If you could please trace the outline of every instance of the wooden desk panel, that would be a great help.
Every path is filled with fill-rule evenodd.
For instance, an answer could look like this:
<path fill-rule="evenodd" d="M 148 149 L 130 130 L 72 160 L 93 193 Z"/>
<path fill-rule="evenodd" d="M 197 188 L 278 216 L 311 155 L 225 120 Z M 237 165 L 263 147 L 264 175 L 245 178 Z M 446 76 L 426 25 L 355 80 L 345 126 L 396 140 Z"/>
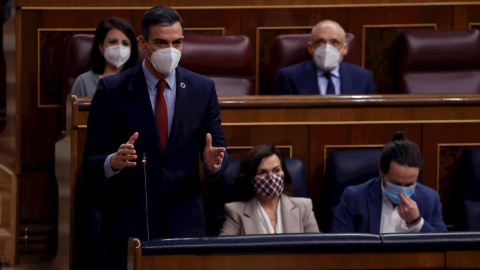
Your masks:
<path fill-rule="evenodd" d="M 451 269 L 462 269 L 460 268 L 480 269 L 480 251 L 476 250 L 474 251 L 447 251 L 446 254 L 446 268 Z"/>
<path fill-rule="evenodd" d="M 268 125 L 273 123 L 294 124 L 346 124 L 387 123 L 413 123 L 478 122 L 480 118 L 480 95 L 474 95 L 383 95 L 353 96 L 343 95 L 341 96 L 259 96 L 237 97 L 219 97 L 222 116 L 222 124 L 227 125 L 237 125 L 244 123 Z"/>
<path fill-rule="evenodd" d="M 253 269 L 264 270 L 276 269 L 274 270 L 301 269 L 309 270 L 314 269 L 439 269 L 445 267 L 445 252 L 441 251 L 421 252 L 399 252 L 352 252 L 336 253 L 322 252 L 300 253 L 295 252 L 285 253 L 274 252 L 266 253 L 211 254 L 155 255 L 142 255 L 138 251 L 136 260 L 141 260 L 141 264 L 130 270 L 151 270 L 158 269 L 181 270 L 188 269 L 192 270 L 197 269 L 222 270 L 226 269 L 233 270 Z M 462 251 L 458 256 L 462 256 Z"/>
<path fill-rule="evenodd" d="M 389 269 L 412 268 L 440 268 L 444 266 L 445 256 L 444 252 L 420 252 L 416 253 L 412 252 L 363 252 L 341 253 L 293 253 L 295 252 L 285 254 L 272 252 L 271 254 L 253 253 L 252 254 L 212 255 L 199 255 L 195 256 L 195 265 L 194 269 L 227 269 L 232 270 L 255 269 L 263 270 L 274 269 L 278 270 L 297 269 Z M 157 257 L 155 262 L 145 258 L 145 269 L 149 269 L 148 265 L 166 265 L 159 262 Z"/>

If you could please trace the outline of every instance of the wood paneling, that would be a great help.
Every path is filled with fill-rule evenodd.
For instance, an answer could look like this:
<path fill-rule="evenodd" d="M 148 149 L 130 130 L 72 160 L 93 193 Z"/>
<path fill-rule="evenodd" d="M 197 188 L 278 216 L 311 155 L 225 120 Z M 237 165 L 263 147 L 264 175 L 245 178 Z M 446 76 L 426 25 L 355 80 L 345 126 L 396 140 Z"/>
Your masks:
<path fill-rule="evenodd" d="M 389 252 L 371 253 L 367 252 L 345 253 L 318 253 L 314 252 L 308 253 L 290 253 L 286 254 L 273 252 L 268 254 L 262 253 L 249 254 L 249 253 L 229 255 L 230 254 L 195 254 L 173 255 L 147 255 L 141 256 L 138 251 L 134 268 L 132 264 L 132 269 L 156 269 L 162 265 L 168 265 L 170 269 L 258 269 L 475 269 L 480 267 L 478 259 L 480 251 L 461 251 L 427 252 Z"/>
<path fill-rule="evenodd" d="M 480 251 L 448 251 L 446 254 L 446 268 L 451 269 L 476 269 L 480 268 L 480 260 L 477 259 L 480 257 Z"/>
<path fill-rule="evenodd" d="M 24 172 L 22 175 L 22 180 L 19 187 L 22 192 L 20 196 L 22 203 L 20 209 L 20 218 L 25 222 L 31 222 L 37 220 L 51 220 L 55 223 L 59 213 L 56 210 L 56 205 L 58 205 L 58 187 L 54 176 L 53 163 L 50 167 L 50 171 L 45 172 L 41 171 Z M 37 211 L 37 209 L 52 209 L 47 217 L 45 213 L 41 211 Z M 38 179 L 48 179 L 51 181 L 38 181 Z"/>
<path fill-rule="evenodd" d="M 462 176 L 464 171 L 459 162 L 462 158 L 462 153 L 468 148 L 480 146 L 480 139 L 478 135 L 480 132 L 480 123 L 451 124 L 425 124 L 424 133 L 424 138 L 422 150 L 424 154 L 424 173 L 427 174 L 425 168 L 436 168 L 438 171 L 428 171 L 428 175 L 435 180 L 431 186 L 437 189 L 440 195 L 443 206 L 444 219 L 447 225 L 457 224 L 461 228 L 463 217 L 459 211 L 463 206 L 463 198 L 465 183 Z"/>
<path fill-rule="evenodd" d="M 246 7 L 262 7 L 302 6 L 309 7 L 313 6 L 322 7 L 351 6 L 355 7 L 362 6 L 373 6 L 388 5 L 401 6 L 428 5 L 449 4 L 453 2 L 464 3 L 478 3 L 478 1 L 472 0 L 463 0 L 459 1 L 445 0 L 424 0 L 420 1 L 416 0 L 368 0 L 360 2 L 357 0 L 271 0 L 234 0 L 228 1 L 228 5 L 222 0 L 206 0 L 201 2 L 194 0 L 184 0 L 180 1 L 170 0 L 164 0 L 161 4 L 176 7 L 235 7 L 239 6 Z M 20 5 L 27 8 L 30 7 L 36 8 L 37 7 L 49 8 L 54 7 L 101 7 L 128 8 L 132 6 L 131 1 L 125 0 L 107 1 L 85 0 L 74 0 L 65 2 L 61 0 L 49 0 L 41 2 L 34 0 L 15 1 Z M 141 2 L 137 2 L 135 6 L 144 7 L 149 7 L 160 4 L 153 0 L 142 0 Z"/>
<path fill-rule="evenodd" d="M 436 28 L 436 24 L 422 24 L 402 25 L 364 25 L 364 42 L 363 66 L 374 74 L 375 74 L 375 82 L 378 93 L 399 93 L 398 84 L 398 72 L 397 68 L 399 65 L 399 48 L 398 39 L 401 33 L 409 29 L 416 30 L 432 30 Z M 378 61 L 378 59 L 383 59 L 383 61 Z"/>
<path fill-rule="evenodd" d="M 129 241 L 128 256 L 129 270 L 154 269 L 167 265 L 169 269 L 260 269 L 264 270 L 275 269 L 300 269 L 304 270 L 311 269 L 440 269 L 450 265 L 455 266 L 471 267 L 477 264 L 471 261 L 459 262 L 462 258 L 473 259 L 474 251 L 455 251 L 450 254 L 448 249 L 428 250 L 412 250 L 408 251 L 398 250 L 385 250 L 381 252 L 366 250 L 353 250 L 333 251 L 312 250 L 308 252 L 297 251 L 298 243 L 290 248 L 287 242 L 281 251 L 275 248 L 269 251 L 250 252 L 246 251 L 240 252 L 221 252 L 197 251 L 177 252 L 180 254 L 171 254 L 167 247 L 159 252 L 153 247 L 149 247 L 149 254 L 142 254 L 142 243 L 137 239 L 132 237 Z"/>
<path fill-rule="evenodd" d="M 6 71 L 6 61 L 3 50 L 3 27 L 1 27 L 0 30 L 0 132 L 2 131 L 6 124 L 6 95 L 7 97 L 6 88 L 7 90 L 6 83 L 6 78 L 7 80 Z M 2 10 L 1 7 L 0 10 Z"/>
<path fill-rule="evenodd" d="M 387 269 L 391 268 L 395 269 L 408 268 L 438 268 L 443 267 L 445 256 L 442 252 L 424 252 L 420 253 L 406 252 L 386 253 L 366 252 L 338 253 L 311 253 L 271 254 L 243 254 L 221 255 L 199 255 L 195 256 L 195 269 L 229 269 L 233 270 L 250 269 L 321 269 Z M 163 262 L 160 256 L 149 256 L 144 259 L 143 265 L 146 267 L 157 265 L 164 265 L 168 262 Z M 166 256 L 169 262 L 174 261 L 170 259 L 182 260 L 181 256 L 177 255 Z"/>
<path fill-rule="evenodd" d="M 20 132 L 19 126 L 20 122 L 19 111 L 20 106 L 16 104 L 16 97 L 19 93 L 15 87 L 14 81 L 16 69 L 15 59 L 17 50 L 12 44 L 15 44 L 15 31 L 14 12 L 8 21 L 2 23 L 2 30 L 0 30 L 2 44 L 0 48 L 4 57 L 1 62 L 0 72 L 4 72 L 0 77 L 4 77 L 0 81 L 0 96 L 0 117 L 7 122 L 1 123 L 0 146 L 0 218 L 0 254 L 3 258 L 3 263 L 13 264 L 17 263 L 18 254 L 17 243 L 18 239 L 19 209 L 19 182 L 21 178 L 19 149 L 20 143 L 18 139 Z"/>
<path fill-rule="evenodd" d="M 19 194 L 18 179 L 14 173 L 14 172 L 2 165 L 0 165 L 0 218 L 0 253 L 4 260 L 10 264 L 16 263 L 17 253 L 18 252 L 16 248 L 18 236 L 18 192 Z"/>

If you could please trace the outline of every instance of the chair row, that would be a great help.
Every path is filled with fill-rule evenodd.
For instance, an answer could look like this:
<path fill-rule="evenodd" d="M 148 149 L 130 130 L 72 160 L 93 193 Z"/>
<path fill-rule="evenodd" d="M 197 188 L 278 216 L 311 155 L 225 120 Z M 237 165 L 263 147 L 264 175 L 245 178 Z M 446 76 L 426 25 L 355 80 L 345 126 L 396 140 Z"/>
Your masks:
<path fill-rule="evenodd" d="M 247 36 L 237 35 L 206 35 L 186 34 L 184 40 L 184 47 L 179 65 L 185 68 L 211 78 L 215 82 L 218 96 L 235 96 L 250 95 L 254 94 L 255 84 L 255 75 L 253 59 L 253 48 L 250 40 Z M 63 77 L 63 94 L 65 98 L 70 93 L 77 76 L 89 70 L 90 68 L 90 57 L 94 34 L 78 34 L 71 37 L 67 53 L 65 67 Z M 139 44 L 138 44 L 139 61 L 143 60 L 145 56 Z"/>
<path fill-rule="evenodd" d="M 381 155 L 381 149 L 371 150 L 353 150 L 339 151 L 332 153 L 328 160 L 325 183 L 323 190 L 321 206 L 316 209 L 322 218 L 318 221 L 322 231 L 329 231 L 333 216 L 333 208 L 339 203 L 343 190 L 348 186 L 360 184 L 378 175 L 378 166 Z M 465 230 L 474 231 L 480 231 L 480 148 L 472 148 L 464 153 L 462 165 L 465 173 L 462 179 L 456 179 L 465 183 L 464 196 L 464 224 Z M 209 235 L 217 235 L 223 223 L 223 204 L 237 200 L 234 183 L 235 173 L 239 170 L 240 158 L 231 158 L 227 169 L 220 184 L 212 183 L 208 190 L 206 205 L 208 220 L 216 222 L 208 224 L 209 230 Z M 285 163 L 292 177 L 293 197 L 308 197 L 307 181 L 304 164 L 300 160 L 293 158 L 286 158 Z M 418 182 L 422 183 L 422 176 L 420 172 Z"/>
<path fill-rule="evenodd" d="M 480 93 L 480 32 L 475 29 L 470 30 L 457 30 L 441 31 L 431 30 L 407 31 L 402 34 L 399 43 L 398 81 L 400 92 L 413 94 L 442 93 Z M 211 78 L 215 80 L 218 96 L 234 96 L 255 94 L 255 75 L 253 47 L 249 37 L 240 35 L 225 35 L 221 36 L 209 35 L 185 34 L 184 49 L 180 63 L 183 67 Z M 306 44 L 310 39 L 310 34 L 288 34 L 277 36 L 271 50 L 272 59 L 271 64 L 270 81 L 272 89 L 278 69 L 310 59 Z M 69 93 L 77 76 L 89 69 L 89 59 L 94 35 L 86 34 L 78 34 L 72 36 L 67 54 L 63 79 L 63 91 L 65 96 Z M 353 34 L 347 32 L 346 40 L 350 45 L 350 52 L 357 45 Z M 354 55 L 346 55 L 345 61 L 360 58 Z M 139 59 L 144 59 L 144 54 L 139 45 Z"/>

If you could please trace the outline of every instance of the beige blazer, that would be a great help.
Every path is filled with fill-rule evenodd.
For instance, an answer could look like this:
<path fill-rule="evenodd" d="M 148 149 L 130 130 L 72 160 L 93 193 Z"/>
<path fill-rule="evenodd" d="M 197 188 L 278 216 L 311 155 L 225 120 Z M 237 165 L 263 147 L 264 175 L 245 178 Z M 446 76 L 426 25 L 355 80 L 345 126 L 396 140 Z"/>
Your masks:
<path fill-rule="evenodd" d="M 234 202 L 225 204 L 224 209 L 226 219 L 220 232 L 220 236 L 231 235 L 237 235 L 260 234 L 261 232 L 260 218 L 258 212 L 258 206 L 256 200 L 254 199 L 246 202 Z M 282 194 L 280 197 L 282 222 L 284 233 L 293 233 L 316 232 L 320 232 L 312 209 L 312 203 L 311 199 L 294 197 L 290 197 Z"/>

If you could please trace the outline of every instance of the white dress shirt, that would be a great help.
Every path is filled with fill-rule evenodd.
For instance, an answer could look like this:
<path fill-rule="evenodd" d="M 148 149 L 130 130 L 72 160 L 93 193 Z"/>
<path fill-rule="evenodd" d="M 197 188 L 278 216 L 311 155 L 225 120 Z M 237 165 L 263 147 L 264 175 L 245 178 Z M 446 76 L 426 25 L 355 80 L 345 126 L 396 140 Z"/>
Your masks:
<path fill-rule="evenodd" d="M 380 233 L 398 233 L 415 232 L 419 232 L 423 226 L 424 222 L 423 217 L 416 225 L 409 227 L 407 226 L 406 221 L 401 218 L 398 212 L 398 205 L 394 206 L 387 197 L 384 191 L 383 185 L 381 185 L 382 189 L 382 207 L 381 214 Z"/>
<path fill-rule="evenodd" d="M 335 94 L 340 96 L 341 92 L 341 87 L 339 69 L 339 64 L 336 68 L 331 71 L 330 70 L 332 82 L 334 84 L 335 88 Z M 324 72 L 320 70 L 317 67 L 317 79 L 321 95 L 326 95 L 328 81 L 326 77 L 324 76 Z"/>
<path fill-rule="evenodd" d="M 280 200 L 278 200 L 277 209 L 277 215 L 276 230 L 274 230 L 271 224 L 270 219 L 269 217 L 256 197 L 254 198 L 257 202 L 261 227 L 261 232 L 264 234 L 268 234 L 283 233 L 282 219 L 281 214 L 281 205 Z"/>

